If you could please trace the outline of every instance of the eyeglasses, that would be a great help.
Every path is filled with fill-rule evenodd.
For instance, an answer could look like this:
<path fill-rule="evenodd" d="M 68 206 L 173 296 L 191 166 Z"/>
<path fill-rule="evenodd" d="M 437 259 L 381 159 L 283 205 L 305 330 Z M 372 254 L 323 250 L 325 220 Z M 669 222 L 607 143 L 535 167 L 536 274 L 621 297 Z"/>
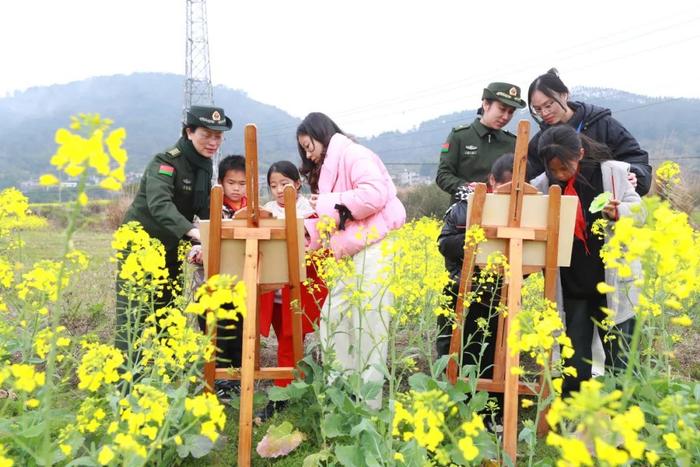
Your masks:
<path fill-rule="evenodd" d="M 215 132 L 202 129 L 198 136 L 200 138 L 203 140 L 210 140 L 216 142 L 223 142 L 224 138 L 224 136 L 223 132 Z"/>
<path fill-rule="evenodd" d="M 552 99 L 551 99 L 542 106 L 533 106 L 532 108 L 534 112 L 538 115 L 543 116 L 544 112 L 549 113 L 551 113 L 555 105 L 560 104 Z"/>

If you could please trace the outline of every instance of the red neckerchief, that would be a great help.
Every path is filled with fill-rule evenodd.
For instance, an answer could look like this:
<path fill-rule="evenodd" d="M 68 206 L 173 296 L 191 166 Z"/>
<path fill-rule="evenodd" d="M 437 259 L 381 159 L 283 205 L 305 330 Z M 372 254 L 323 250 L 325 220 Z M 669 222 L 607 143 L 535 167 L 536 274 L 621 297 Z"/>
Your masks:
<path fill-rule="evenodd" d="M 224 204 L 235 213 L 237 211 L 247 206 L 247 197 L 243 196 L 240 201 L 240 205 L 236 207 L 229 199 L 224 196 L 223 201 Z"/>
<path fill-rule="evenodd" d="M 574 186 L 574 183 L 578 174 L 578 169 L 575 174 L 570 178 L 565 187 L 563 193 L 565 195 L 569 195 L 576 196 L 578 200 L 574 234 L 583 244 L 586 252 L 589 256 L 591 254 L 587 245 L 587 238 L 586 221 L 584 216 L 581 202 L 577 192 Z"/>

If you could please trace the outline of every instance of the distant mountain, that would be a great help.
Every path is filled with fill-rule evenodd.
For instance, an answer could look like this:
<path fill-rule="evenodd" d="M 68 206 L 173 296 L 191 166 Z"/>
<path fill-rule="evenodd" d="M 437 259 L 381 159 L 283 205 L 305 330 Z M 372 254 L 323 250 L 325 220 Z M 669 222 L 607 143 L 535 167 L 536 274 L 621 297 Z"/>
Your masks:
<path fill-rule="evenodd" d="M 638 95 L 611 89 L 579 87 L 572 90 L 572 99 L 586 102 L 611 109 L 614 117 L 623 123 L 649 153 L 652 161 L 656 161 L 678 156 L 684 164 L 700 171 L 700 99 L 657 98 Z M 476 116 L 476 108 L 439 117 L 422 123 L 416 129 L 406 132 L 393 132 L 383 133 L 364 142 L 374 150 L 388 163 L 413 162 L 436 163 L 439 156 L 439 147 L 444 142 L 452 127 L 471 122 Z M 538 126 L 532 119 L 527 109 L 519 110 L 506 129 L 515 133 L 518 120 L 527 119 L 531 122 L 531 136 L 538 130 Z"/>
<path fill-rule="evenodd" d="M 115 121 L 115 125 L 125 127 L 127 134 L 125 145 L 129 155 L 127 171 L 140 172 L 153 154 L 166 148 L 177 140 L 181 127 L 184 77 L 173 74 L 139 73 L 126 76 L 122 75 L 94 78 L 62 85 L 32 88 L 0 100 L 0 188 L 35 178 L 49 167 L 49 158 L 55 151 L 54 133 L 59 128 L 68 126 L 70 116 L 82 112 L 96 112 Z M 243 126 L 251 121 L 258 125 L 260 158 L 267 161 L 297 157 L 293 143 L 298 120 L 280 109 L 252 100 L 241 91 L 218 86 L 214 90 L 215 102 L 224 108 L 235 124 L 232 131 L 228 132 L 223 147 L 223 153 L 243 152 Z M 272 132 L 274 137 L 265 137 Z"/>
<path fill-rule="evenodd" d="M 49 159 L 55 150 L 54 134 L 57 128 L 68 126 L 69 116 L 82 112 L 97 112 L 112 119 L 127 130 L 126 148 L 130 156 L 127 171 L 140 172 L 152 155 L 173 143 L 179 135 L 182 107 L 183 77 L 175 74 L 137 73 L 94 78 L 62 85 L 31 88 L 0 100 L 0 188 L 34 179 L 49 168 Z M 676 156 L 685 162 L 697 163 L 700 150 L 700 99 L 652 98 L 609 89 L 578 88 L 573 90 L 574 98 L 610 108 L 615 116 L 634 134 L 655 160 Z M 245 123 L 254 122 L 258 127 L 259 154 L 262 166 L 279 159 L 298 160 L 294 135 L 299 120 L 280 109 L 251 99 L 242 91 L 219 86 L 214 89 L 215 101 L 224 108 L 234 121 L 234 129 L 227 133 L 223 153 L 243 152 L 242 130 Z M 440 147 L 452 127 L 472 121 L 477 111 L 471 109 L 442 116 L 419 124 L 415 129 L 405 132 L 389 132 L 361 141 L 377 152 L 393 170 L 403 170 L 402 164 L 409 163 L 424 175 L 434 175 Z M 521 118 L 530 118 L 525 109 L 517 113 L 510 126 L 511 131 Z"/>

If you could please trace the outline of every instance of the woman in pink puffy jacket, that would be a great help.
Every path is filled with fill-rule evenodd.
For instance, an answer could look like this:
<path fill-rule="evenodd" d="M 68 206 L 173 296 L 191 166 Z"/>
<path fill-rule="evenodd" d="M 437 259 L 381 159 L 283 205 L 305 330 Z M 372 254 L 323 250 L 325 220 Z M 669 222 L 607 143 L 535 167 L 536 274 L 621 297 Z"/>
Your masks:
<path fill-rule="evenodd" d="M 379 294 L 381 287 L 376 280 L 383 268 L 391 259 L 383 256 L 381 246 L 390 231 L 400 228 L 405 223 L 406 211 L 396 195 L 396 188 L 380 158 L 370 150 L 348 138 L 327 115 L 315 112 L 308 115 L 297 128 L 298 149 L 302 160 L 301 173 L 310 185 L 312 195 L 310 200 L 320 219 L 306 219 L 305 224 L 309 237 L 309 248 L 313 250 L 323 248 L 315 225 L 328 215 L 335 220 L 337 227 L 330 237 L 330 247 L 336 258 L 352 257 L 358 276 L 362 278 L 361 288 L 370 302 L 368 309 L 360 313 L 348 299 L 348 290 L 357 286 L 357 278 L 352 278 L 335 284 L 321 312 L 320 335 L 325 355 L 333 355 L 343 371 L 361 373 L 364 381 L 382 384 L 384 376 L 373 366 L 386 364 L 387 338 L 390 316 L 388 311 L 393 299 L 388 292 Z M 366 402 L 377 409 L 381 404 L 381 389 L 378 396 Z"/>

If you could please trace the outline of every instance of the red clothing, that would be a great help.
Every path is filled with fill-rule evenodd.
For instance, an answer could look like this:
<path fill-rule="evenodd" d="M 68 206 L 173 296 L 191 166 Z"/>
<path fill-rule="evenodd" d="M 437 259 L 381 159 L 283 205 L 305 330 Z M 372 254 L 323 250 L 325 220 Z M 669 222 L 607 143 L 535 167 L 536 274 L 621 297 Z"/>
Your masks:
<path fill-rule="evenodd" d="M 259 317 L 261 334 L 268 337 L 271 324 L 274 329 L 278 342 L 278 367 L 294 366 L 292 334 L 292 310 L 290 304 L 290 291 L 288 285 L 281 289 L 282 303 L 274 303 L 275 292 L 271 291 L 261 295 Z M 302 283 L 301 288 L 302 328 L 302 337 L 309 333 L 314 331 L 314 324 L 318 323 L 320 315 L 320 310 L 324 303 L 328 293 L 325 283 L 317 276 L 315 266 L 307 265 L 306 271 L 308 283 L 317 285 L 317 288 L 312 285 L 307 286 Z M 290 379 L 275 380 L 275 386 L 285 386 L 291 383 Z M 312 293 L 308 290 L 313 286 Z"/>

